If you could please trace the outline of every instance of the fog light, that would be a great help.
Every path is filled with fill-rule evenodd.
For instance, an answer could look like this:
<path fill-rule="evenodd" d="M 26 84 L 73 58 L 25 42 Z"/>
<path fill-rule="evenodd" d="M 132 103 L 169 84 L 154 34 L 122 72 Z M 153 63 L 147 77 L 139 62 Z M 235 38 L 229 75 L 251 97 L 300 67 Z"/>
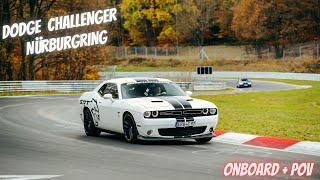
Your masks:
<path fill-rule="evenodd" d="M 212 126 L 209 130 L 209 132 L 213 132 L 213 128 Z"/>
<path fill-rule="evenodd" d="M 148 130 L 147 133 L 147 135 L 151 135 L 153 131 L 152 130 Z"/>

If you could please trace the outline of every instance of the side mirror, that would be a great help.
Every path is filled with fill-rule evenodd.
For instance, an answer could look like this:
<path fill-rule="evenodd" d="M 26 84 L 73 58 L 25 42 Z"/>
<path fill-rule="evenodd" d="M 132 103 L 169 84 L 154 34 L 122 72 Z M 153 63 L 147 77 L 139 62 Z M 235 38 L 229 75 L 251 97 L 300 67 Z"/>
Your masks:
<path fill-rule="evenodd" d="M 107 94 L 103 95 L 104 100 L 105 99 L 109 99 L 113 101 L 113 99 L 112 94 Z"/>
<path fill-rule="evenodd" d="M 185 92 L 187 96 L 192 96 L 192 92 L 191 91 L 187 91 Z"/>

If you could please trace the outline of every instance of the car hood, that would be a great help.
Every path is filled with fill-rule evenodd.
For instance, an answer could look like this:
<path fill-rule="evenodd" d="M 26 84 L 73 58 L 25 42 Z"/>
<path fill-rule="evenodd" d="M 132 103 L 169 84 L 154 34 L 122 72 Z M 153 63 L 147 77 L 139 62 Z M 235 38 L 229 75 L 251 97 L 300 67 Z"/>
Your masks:
<path fill-rule="evenodd" d="M 189 97 L 187 96 L 162 96 L 160 97 L 148 97 L 138 98 L 126 99 L 126 102 L 133 106 L 142 106 L 144 109 L 149 110 L 168 110 L 183 109 L 187 109 L 194 108 L 192 109 L 199 108 L 216 108 L 216 107 L 213 103 L 206 101 Z"/>
<path fill-rule="evenodd" d="M 250 83 L 252 81 L 240 81 L 240 83 Z"/>

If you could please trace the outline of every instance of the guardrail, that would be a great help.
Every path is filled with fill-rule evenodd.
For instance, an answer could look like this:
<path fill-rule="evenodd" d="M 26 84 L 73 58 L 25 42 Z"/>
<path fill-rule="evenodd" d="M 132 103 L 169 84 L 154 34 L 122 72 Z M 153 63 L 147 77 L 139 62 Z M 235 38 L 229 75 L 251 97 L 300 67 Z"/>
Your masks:
<path fill-rule="evenodd" d="M 40 91 L 38 92 L 45 91 L 50 91 L 67 92 L 90 91 L 92 90 L 100 84 L 103 80 L 92 81 L 90 80 L 74 80 L 66 81 L 68 80 L 64 81 L 0 81 L 0 92 L 29 92 Z M 194 83 L 190 82 L 179 82 L 177 83 L 182 89 L 187 90 L 194 90 L 195 86 Z"/>
<path fill-rule="evenodd" d="M 265 78 L 282 79 L 305 80 L 320 81 L 320 74 L 310 73 L 296 73 L 274 72 L 261 72 L 229 71 L 214 71 L 212 75 L 199 75 L 195 72 L 117 72 L 115 73 L 115 77 L 162 77 L 170 79 L 172 77 L 176 77 L 176 79 L 187 77 L 189 77 L 195 81 L 197 81 L 208 80 L 213 81 L 218 78 L 237 78 L 241 77 L 254 78 Z M 106 78 L 105 73 L 101 72 L 100 74 L 101 78 Z M 170 75 L 169 77 L 167 76 Z"/>
<path fill-rule="evenodd" d="M 211 82 L 201 83 L 197 82 L 193 84 L 193 90 L 199 91 L 204 90 L 218 90 L 225 89 L 226 87 L 226 83 L 224 82 Z"/>
<path fill-rule="evenodd" d="M 0 81 L 0 92 L 17 92 L 38 91 L 56 91 L 63 92 L 82 91 L 89 91 L 95 88 L 98 84 L 102 82 L 102 81 L 77 80 L 76 80 L 72 81 Z"/>

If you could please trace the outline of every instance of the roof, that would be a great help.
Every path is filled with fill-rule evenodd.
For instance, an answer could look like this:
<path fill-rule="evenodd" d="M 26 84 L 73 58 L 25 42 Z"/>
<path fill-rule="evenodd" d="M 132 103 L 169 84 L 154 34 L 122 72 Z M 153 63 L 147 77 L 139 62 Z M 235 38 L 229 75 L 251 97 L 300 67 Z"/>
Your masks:
<path fill-rule="evenodd" d="M 108 80 L 103 83 L 106 83 L 107 82 L 123 84 L 123 83 L 127 83 L 142 82 L 153 82 L 157 81 L 162 82 L 173 82 L 167 79 L 161 78 L 157 78 L 141 77 L 134 77 L 132 78 L 117 78 Z"/>
<path fill-rule="evenodd" d="M 118 78 L 107 80 L 102 83 L 94 89 L 94 91 L 98 91 L 101 87 L 102 86 L 106 83 L 110 83 L 121 84 L 128 83 L 145 82 L 156 82 L 154 81 L 163 82 L 173 82 L 167 79 L 159 78 L 140 77 L 134 77 L 132 78 Z"/>

